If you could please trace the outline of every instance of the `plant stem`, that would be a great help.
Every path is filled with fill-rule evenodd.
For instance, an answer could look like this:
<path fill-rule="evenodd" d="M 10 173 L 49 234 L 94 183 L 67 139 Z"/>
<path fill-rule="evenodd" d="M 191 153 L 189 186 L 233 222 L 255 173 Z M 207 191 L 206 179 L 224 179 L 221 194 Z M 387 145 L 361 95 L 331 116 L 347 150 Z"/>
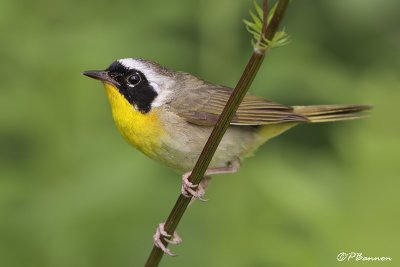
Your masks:
<path fill-rule="evenodd" d="M 224 134 L 228 128 L 235 113 L 247 92 L 261 65 L 265 56 L 267 50 L 263 49 L 254 49 L 252 54 L 241 77 L 227 103 L 202 151 L 189 179 L 194 184 L 199 184 L 204 175 L 219 144 Z M 278 0 L 279 2 L 273 17 L 268 25 L 266 26 L 267 0 L 264 0 L 264 18 L 262 30 L 262 36 L 268 40 L 272 40 L 282 19 L 288 5 L 289 0 Z M 173 234 L 179 223 L 191 199 L 186 197 L 181 194 L 177 200 L 165 223 L 165 229 L 168 234 Z M 146 263 L 145 267 L 157 267 L 164 253 L 160 248 L 154 246 Z M 258 42 L 264 42 L 262 38 Z M 162 240 L 165 245 L 168 243 Z"/>

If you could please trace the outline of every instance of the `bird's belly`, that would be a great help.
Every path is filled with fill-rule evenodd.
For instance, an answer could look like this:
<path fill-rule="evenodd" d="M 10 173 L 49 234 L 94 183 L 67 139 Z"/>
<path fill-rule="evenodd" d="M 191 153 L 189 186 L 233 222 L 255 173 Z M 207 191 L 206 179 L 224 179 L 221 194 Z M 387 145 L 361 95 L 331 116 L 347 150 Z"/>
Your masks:
<path fill-rule="evenodd" d="M 162 148 L 160 158 L 164 163 L 172 168 L 182 172 L 186 172 L 192 170 L 200 155 L 208 138 L 212 131 L 213 127 L 195 126 L 197 125 L 187 124 L 185 128 L 171 132 L 170 134 L 166 134 L 163 138 Z M 224 136 L 209 166 L 211 168 L 225 167 L 232 161 L 239 158 L 240 159 L 243 153 L 254 139 L 254 130 L 250 129 L 240 129 L 237 127 L 230 127 Z"/>
<path fill-rule="evenodd" d="M 208 168 L 214 168 L 225 167 L 231 162 L 237 159 L 241 160 L 251 155 L 264 143 L 269 139 L 277 135 L 296 125 L 293 123 L 288 123 L 284 124 L 277 124 L 265 125 L 257 127 L 251 126 L 230 126 L 221 141 Z M 186 172 L 192 170 L 200 155 L 208 138 L 212 131 L 213 127 L 196 126 L 188 123 L 184 128 L 175 128 L 175 131 L 170 131 L 163 137 L 162 148 L 159 155 L 159 159 L 165 164 L 173 168 L 182 172 Z"/>

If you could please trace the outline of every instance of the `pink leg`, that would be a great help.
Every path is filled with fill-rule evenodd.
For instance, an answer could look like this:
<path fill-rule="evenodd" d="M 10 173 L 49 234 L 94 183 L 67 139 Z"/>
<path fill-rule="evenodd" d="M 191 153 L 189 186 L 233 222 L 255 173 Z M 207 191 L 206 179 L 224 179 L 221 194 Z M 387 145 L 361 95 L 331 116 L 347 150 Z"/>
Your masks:
<path fill-rule="evenodd" d="M 199 185 L 195 185 L 190 182 L 188 178 L 189 178 L 192 172 L 188 172 L 182 175 L 182 184 L 181 193 L 186 197 L 190 197 L 195 199 L 204 200 L 202 197 L 204 196 L 208 184 L 210 179 L 205 180 L 205 177 Z M 230 163 L 228 167 L 216 168 L 211 168 L 206 170 L 205 175 L 206 176 L 216 174 L 233 173 L 237 172 L 240 167 L 240 162 L 238 159 Z M 205 182 L 203 185 L 203 181 Z"/>
<path fill-rule="evenodd" d="M 175 232 L 174 233 L 171 240 L 171 235 L 168 234 L 164 229 L 164 223 L 160 223 L 157 228 L 155 235 L 153 236 L 154 244 L 154 245 L 158 247 L 165 253 L 171 256 L 177 256 L 171 252 L 163 243 L 161 239 L 162 238 L 167 242 L 175 245 L 179 244 L 183 241 L 182 240 L 179 235 Z"/>
<path fill-rule="evenodd" d="M 233 173 L 237 172 L 240 166 L 240 160 L 236 160 L 231 162 L 228 167 L 218 168 L 213 168 L 207 169 L 204 177 L 199 185 L 193 185 L 188 179 L 192 173 L 190 172 L 183 174 L 182 179 L 182 187 L 181 191 L 184 196 L 192 198 L 191 204 L 195 199 L 199 199 L 204 201 L 203 197 L 211 179 L 210 175 L 214 174 Z M 179 235 L 175 232 L 172 236 L 167 233 L 164 229 L 164 223 L 160 223 L 157 228 L 156 232 L 153 237 L 154 245 L 158 247 L 165 253 L 171 256 L 175 256 L 162 242 L 161 238 L 167 242 L 171 244 L 181 244 L 182 240 Z"/>

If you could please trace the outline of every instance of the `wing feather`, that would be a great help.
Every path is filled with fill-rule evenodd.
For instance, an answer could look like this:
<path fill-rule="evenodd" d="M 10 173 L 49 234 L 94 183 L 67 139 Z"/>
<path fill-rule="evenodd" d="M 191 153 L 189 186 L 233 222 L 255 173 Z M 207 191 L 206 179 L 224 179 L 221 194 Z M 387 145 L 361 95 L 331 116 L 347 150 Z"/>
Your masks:
<path fill-rule="evenodd" d="M 184 96 L 172 101 L 170 104 L 178 115 L 184 118 L 189 122 L 199 125 L 211 126 L 215 124 L 230 96 L 233 91 L 231 89 L 223 87 L 207 87 L 186 91 Z M 287 122 L 305 122 L 309 120 L 304 116 L 294 113 L 292 107 L 282 105 L 253 95 L 247 94 L 235 114 L 231 124 L 236 125 L 258 125 L 273 124 Z"/>

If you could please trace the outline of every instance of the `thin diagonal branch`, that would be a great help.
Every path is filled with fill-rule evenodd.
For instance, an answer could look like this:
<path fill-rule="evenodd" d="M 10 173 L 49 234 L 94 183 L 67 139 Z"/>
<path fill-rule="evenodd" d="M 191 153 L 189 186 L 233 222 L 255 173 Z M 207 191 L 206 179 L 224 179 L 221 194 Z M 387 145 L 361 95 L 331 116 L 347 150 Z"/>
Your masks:
<path fill-rule="evenodd" d="M 268 0 L 265 0 L 263 3 L 263 21 L 261 34 L 265 36 L 267 26 L 268 16 Z M 263 42 L 261 41 L 264 39 L 260 38 L 259 42 Z"/>
<path fill-rule="evenodd" d="M 250 58 L 242 75 L 217 122 L 195 166 L 189 179 L 194 184 L 199 184 L 204 175 L 219 144 L 224 134 L 229 126 L 234 114 L 245 96 L 261 65 L 265 56 L 266 49 L 255 48 Z M 278 0 L 277 8 L 268 26 L 266 23 L 267 0 L 264 0 L 263 10 L 264 10 L 262 34 L 259 41 L 263 43 L 267 40 L 271 41 L 275 34 L 287 8 L 289 0 Z M 177 227 L 191 199 L 181 194 L 175 204 L 165 223 L 165 229 L 168 234 L 172 234 Z M 157 267 L 164 253 L 160 248 L 154 246 L 146 263 L 145 267 Z M 165 245 L 169 245 L 163 240 L 162 240 Z"/>

